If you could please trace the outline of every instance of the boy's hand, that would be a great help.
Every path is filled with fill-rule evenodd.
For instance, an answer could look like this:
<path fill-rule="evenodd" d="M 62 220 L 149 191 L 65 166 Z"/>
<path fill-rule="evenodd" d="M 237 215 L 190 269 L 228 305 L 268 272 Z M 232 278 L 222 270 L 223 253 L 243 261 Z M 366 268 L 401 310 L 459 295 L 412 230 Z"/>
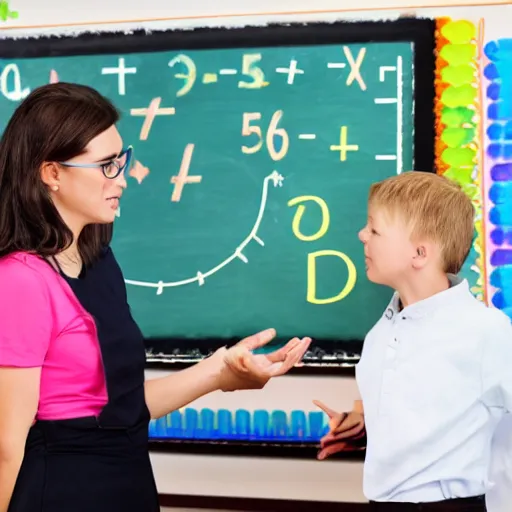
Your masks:
<path fill-rule="evenodd" d="M 363 414 L 357 411 L 338 413 L 316 399 L 313 403 L 325 412 L 329 417 L 329 423 L 330 431 L 322 438 L 320 443 L 321 449 L 317 457 L 320 461 L 336 453 L 342 451 L 352 451 L 365 449 L 361 444 L 366 435 L 364 418 Z"/>

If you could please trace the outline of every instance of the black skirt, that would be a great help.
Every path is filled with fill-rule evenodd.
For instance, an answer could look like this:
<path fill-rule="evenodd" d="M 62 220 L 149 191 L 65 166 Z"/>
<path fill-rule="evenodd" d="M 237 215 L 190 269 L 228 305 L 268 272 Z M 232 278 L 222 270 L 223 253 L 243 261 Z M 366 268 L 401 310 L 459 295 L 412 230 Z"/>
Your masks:
<path fill-rule="evenodd" d="M 107 429 L 99 427 L 95 417 L 70 420 L 37 422 L 31 429 L 27 441 L 25 455 L 8 512 L 159 512 L 158 495 L 150 462 L 148 448 L 148 423 L 144 421 L 131 428 Z"/>

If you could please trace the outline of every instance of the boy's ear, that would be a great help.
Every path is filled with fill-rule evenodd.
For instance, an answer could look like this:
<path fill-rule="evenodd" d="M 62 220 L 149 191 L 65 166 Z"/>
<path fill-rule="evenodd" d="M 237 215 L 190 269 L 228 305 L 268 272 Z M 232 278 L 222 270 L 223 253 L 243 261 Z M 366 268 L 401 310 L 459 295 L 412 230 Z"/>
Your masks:
<path fill-rule="evenodd" d="M 413 259 L 413 267 L 419 269 L 425 266 L 428 257 L 430 253 L 430 249 L 427 244 L 421 244 L 416 247 L 416 253 Z"/>

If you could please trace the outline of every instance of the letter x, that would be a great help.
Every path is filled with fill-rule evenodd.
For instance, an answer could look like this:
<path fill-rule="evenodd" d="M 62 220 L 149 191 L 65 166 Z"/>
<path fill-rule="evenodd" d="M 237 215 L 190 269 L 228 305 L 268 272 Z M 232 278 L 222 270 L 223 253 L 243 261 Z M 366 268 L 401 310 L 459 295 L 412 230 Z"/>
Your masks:
<path fill-rule="evenodd" d="M 350 73 L 347 79 L 346 85 L 350 86 L 355 79 L 358 82 L 362 90 L 366 90 L 366 85 L 360 73 L 360 68 L 366 53 L 366 48 L 362 48 L 359 52 L 355 62 L 349 47 L 345 46 L 344 45 L 343 50 L 351 69 Z"/>

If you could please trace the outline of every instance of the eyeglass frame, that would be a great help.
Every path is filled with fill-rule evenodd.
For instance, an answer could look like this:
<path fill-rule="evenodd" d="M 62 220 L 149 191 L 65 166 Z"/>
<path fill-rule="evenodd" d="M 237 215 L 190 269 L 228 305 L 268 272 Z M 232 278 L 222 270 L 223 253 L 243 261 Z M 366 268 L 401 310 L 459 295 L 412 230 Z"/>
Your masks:
<path fill-rule="evenodd" d="M 130 145 L 119 154 L 116 158 L 109 161 L 103 164 L 99 163 L 87 164 L 76 163 L 70 162 L 55 162 L 61 165 L 71 168 L 80 168 L 101 169 L 103 175 L 108 179 L 115 179 L 124 171 L 129 167 L 131 162 L 133 151 L 133 147 Z M 109 165 L 113 164 L 117 166 L 117 173 L 113 176 L 107 176 L 105 172 L 105 166 Z M 121 167 L 117 164 L 116 160 L 121 158 L 126 154 L 126 160 L 125 164 Z"/>

